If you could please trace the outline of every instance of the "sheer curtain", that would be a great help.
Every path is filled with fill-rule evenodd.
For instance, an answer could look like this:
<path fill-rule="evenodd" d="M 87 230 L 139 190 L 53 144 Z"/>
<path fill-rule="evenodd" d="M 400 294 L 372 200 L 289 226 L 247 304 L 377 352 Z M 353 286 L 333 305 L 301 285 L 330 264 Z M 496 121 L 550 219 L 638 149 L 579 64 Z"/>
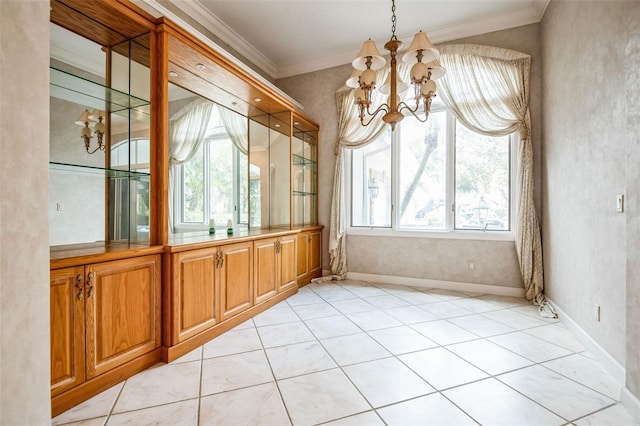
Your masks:
<path fill-rule="evenodd" d="M 217 105 L 220 119 L 224 127 L 234 146 L 244 155 L 248 155 L 248 118 L 240 114 L 226 108 L 220 105 Z"/>
<path fill-rule="evenodd" d="M 529 85 L 531 56 L 519 52 L 487 46 L 454 44 L 440 46 L 440 62 L 448 72 L 438 82 L 438 92 L 446 106 L 462 124 L 475 132 L 490 136 L 504 136 L 520 130 L 520 137 L 516 237 L 516 249 L 525 290 L 526 298 L 537 306 L 543 316 L 556 317 L 555 312 L 543 294 L 544 287 L 541 236 L 533 198 L 533 153 L 530 132 L 531 127 L 529 109 Z"/>
<path fill-rule="evenodd" d="M 195 154 L 205 138 L 210 118 L 215 104 L 205 99 L 197 99 L 182 108 L 171 117 L 169 121 L 169 223 L 170 234 L 174 232 L 175 186 L 177 175 L 176 166 L 187 162 Z"/>

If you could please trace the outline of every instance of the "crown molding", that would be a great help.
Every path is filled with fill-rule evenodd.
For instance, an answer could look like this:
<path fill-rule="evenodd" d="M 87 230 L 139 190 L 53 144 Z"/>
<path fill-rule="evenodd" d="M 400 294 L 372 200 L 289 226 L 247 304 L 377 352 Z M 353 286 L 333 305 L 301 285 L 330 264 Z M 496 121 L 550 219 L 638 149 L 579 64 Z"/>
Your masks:
<path fill-rule="evenodd" d="M 501 15 L 485 19 L 480 19 L 429 31 L 428 36 L 432 43 L 436 44 L 521 26 L 540 22 L 550 0 L 546 0 L 543 8 L 534 6 L 521 11 Z M 303 74 L 350 63 L 358 50 L 354 50 L 346 52 L 341 52 L 333 55 L 289 65 L 278 68 L 276 79 Z M 405 46 L 408 46 L 413 38 L 413 34 L 399 38 Z M 383 45 L 386 41 L 376 44 L 379 50 L 384 51 Z"/>
<path fill-rule="evenodd" d="M 60 46 L 52 46 L 50 48 L 50 57 L 54 59 L 93 74 L 104 78 L 105 73 L 104 62 L 102 64 L 96 61 L 93 61 L 79 55 L 75 52 L 64 48 Z"/>
<path fill-rule="evenodd" d="M 183 1 L 185 0 L 168 0 L 174 5 L 183 11 L 218 37 L 226 44 L 255 65 L 261 69 L 271 77 L 275 78 L 277 71 L 276 65 L 242 37 L 197 0 Z"/>

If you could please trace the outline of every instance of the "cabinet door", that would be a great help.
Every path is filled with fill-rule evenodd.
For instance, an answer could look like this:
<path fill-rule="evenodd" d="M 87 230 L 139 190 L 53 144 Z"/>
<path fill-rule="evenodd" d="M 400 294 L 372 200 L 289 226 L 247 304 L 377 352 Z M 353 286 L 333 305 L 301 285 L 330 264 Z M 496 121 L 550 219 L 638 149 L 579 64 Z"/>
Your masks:
<path fill-rule="evenodd" d="M 278 255 L 279 268 L 278 269 L 279 275 L 278 288 L 278 292 L 286 291 L 292 287 L 297 286 L 296 278 L 297 276 L 296 259 L 297 255 L 296 250 L 296 237 L 295 235 L 280 237 L 280 247 Z"/>
<path fill-rule="evenodd" d="M 276 246 L 277 238 L 270 238 L 254 241 L 254 287 L 255 303 L 257 304 L 272 297 L 276 294 L 277 290 L 276 259 Z"/>
<path fill-rule="evenodd" d="M 306 277 L 309 271 L 309 265 L 308 263 L 310 254 L 309 251 L 309 246 L 308 242 L 309 234 L 308 232 L 302 232 L 297 235 L 297 245 L 296 249 L 297 253 L 296 261 L 297 277 L 298 282 L 301 283 Z"/>
<path fill-rule="evenodd" d="M 153 255 L 90 265 L 86 267 L 85 295 L 86 299 L 86 373 L 88 378 L 96 376 L 152 350 L 160 346 L 160 255 Z"/>
<path fill-rule="evenodd" d="M 322 231 L 318 230 L 319 231 L 313 231 L 309 233 L 309 274 L 314 278 L 322 275 Z"/>
<path fill-rule="evenodd" d="M 84 363 L 85 341 L 84 329 L 85 325 L 84 274 L 84 266 L 53 270 L 50 274 L 50 322 L 51 344 L 50 348 L 51 366 L 51 393 L 53 397 L 83 382 L 84 378 Z"/>
<path fill-rule="evenodd" d="M 245 310 L 253 305 L 253 293 L 252 260 L 253 242 L 241 243 L 221 247 L 221 257 L 219 275 L 220 300 L 221 308 L 220 320 L 224 320 Z"/>
<path fill-rule="evenodd" d="M 172 258 L 172 344 L 176 344 L 214 325 L 218 322 L 217 308 L 218 296 L 215 283 L 216 261 L 217 248 L 197 250 L 174 254 Z"/>

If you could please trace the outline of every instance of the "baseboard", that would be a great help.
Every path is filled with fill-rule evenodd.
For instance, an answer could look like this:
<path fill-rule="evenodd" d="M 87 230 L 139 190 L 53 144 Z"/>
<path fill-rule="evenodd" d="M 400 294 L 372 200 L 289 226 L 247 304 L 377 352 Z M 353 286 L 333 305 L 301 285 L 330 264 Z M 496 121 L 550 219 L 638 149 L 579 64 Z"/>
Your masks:
<path fill-rule="evenodd" d="M 621 388 L 624 388 L 626 380 L 626 369 L 605 350 L 575 321 L 555 303 L 551 299 L 549 301 L 558 314 L 559 318 L 567 327 L 593 355 L 601 364 L 605 369 L 619 384 Z"/>
<path fill-rule="evenodd" d="M 406 277 L 383 275 L 348 272 L 347 279 L 358 280 L 373 282 L 403 285 L 424 288 L 435 288 L 495 295 L 518 297 L 524 297 L 524 289 L 520 288 L 481 284 L 468 283 Z"/>
<path fill-rule="evenodd" d="M 628 388 L 624 387 L 621 393 L 621 403 L 624 407 L 629 413 L 636 421 L 640 422 L 640 400 L 636 396 L 631 393 Z"/>

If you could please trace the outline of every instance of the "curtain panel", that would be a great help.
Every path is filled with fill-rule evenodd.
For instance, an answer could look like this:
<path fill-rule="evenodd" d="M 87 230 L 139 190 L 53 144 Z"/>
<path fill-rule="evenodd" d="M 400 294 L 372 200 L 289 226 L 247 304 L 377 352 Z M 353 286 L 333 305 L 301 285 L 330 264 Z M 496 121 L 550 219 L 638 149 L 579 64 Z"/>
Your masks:
<path fill-rule="evenodd" d="M 541 236 L 533 198 L 533 153 L 530 135 L 529 86 L 531 56 L 520 52 L 487 46 L 462 44 L 439 45 L 441 63 L 448 72 L 437 81 L 439 95 L 445 105 L 463 125 L 475 132 L 490 136 L 504 136 L 520 130 L 520 137 L 516 232 L 516 250 L 525 289 L 526 298 L 537 306 L 543 316 L 557 316 L 543 295 L 544 287 Z M 344 193 L 344 160 L 345 150 L 361 147 L 375 139 L 384 128 L 385 123 L 380 120 L 372 122 L 367 128 L 361 125 L 353 91 L 344 86 L 336 94 L 339 136 L 335 150 L 337 154 L 331 212 L 329 244 L 331 270 L 334 278 L 344 278 L 347 271 L 346 265 L 347 259 L 345 235 L 346 227 L 346 217 Z M 397 69 L 406 82 L 410 66 L 401 63 Z M 377 76 L 377 87 L 381 87 L 389 72 L 387 68 Z M 383 101 L 377 93 L 372 110 Z"/>

